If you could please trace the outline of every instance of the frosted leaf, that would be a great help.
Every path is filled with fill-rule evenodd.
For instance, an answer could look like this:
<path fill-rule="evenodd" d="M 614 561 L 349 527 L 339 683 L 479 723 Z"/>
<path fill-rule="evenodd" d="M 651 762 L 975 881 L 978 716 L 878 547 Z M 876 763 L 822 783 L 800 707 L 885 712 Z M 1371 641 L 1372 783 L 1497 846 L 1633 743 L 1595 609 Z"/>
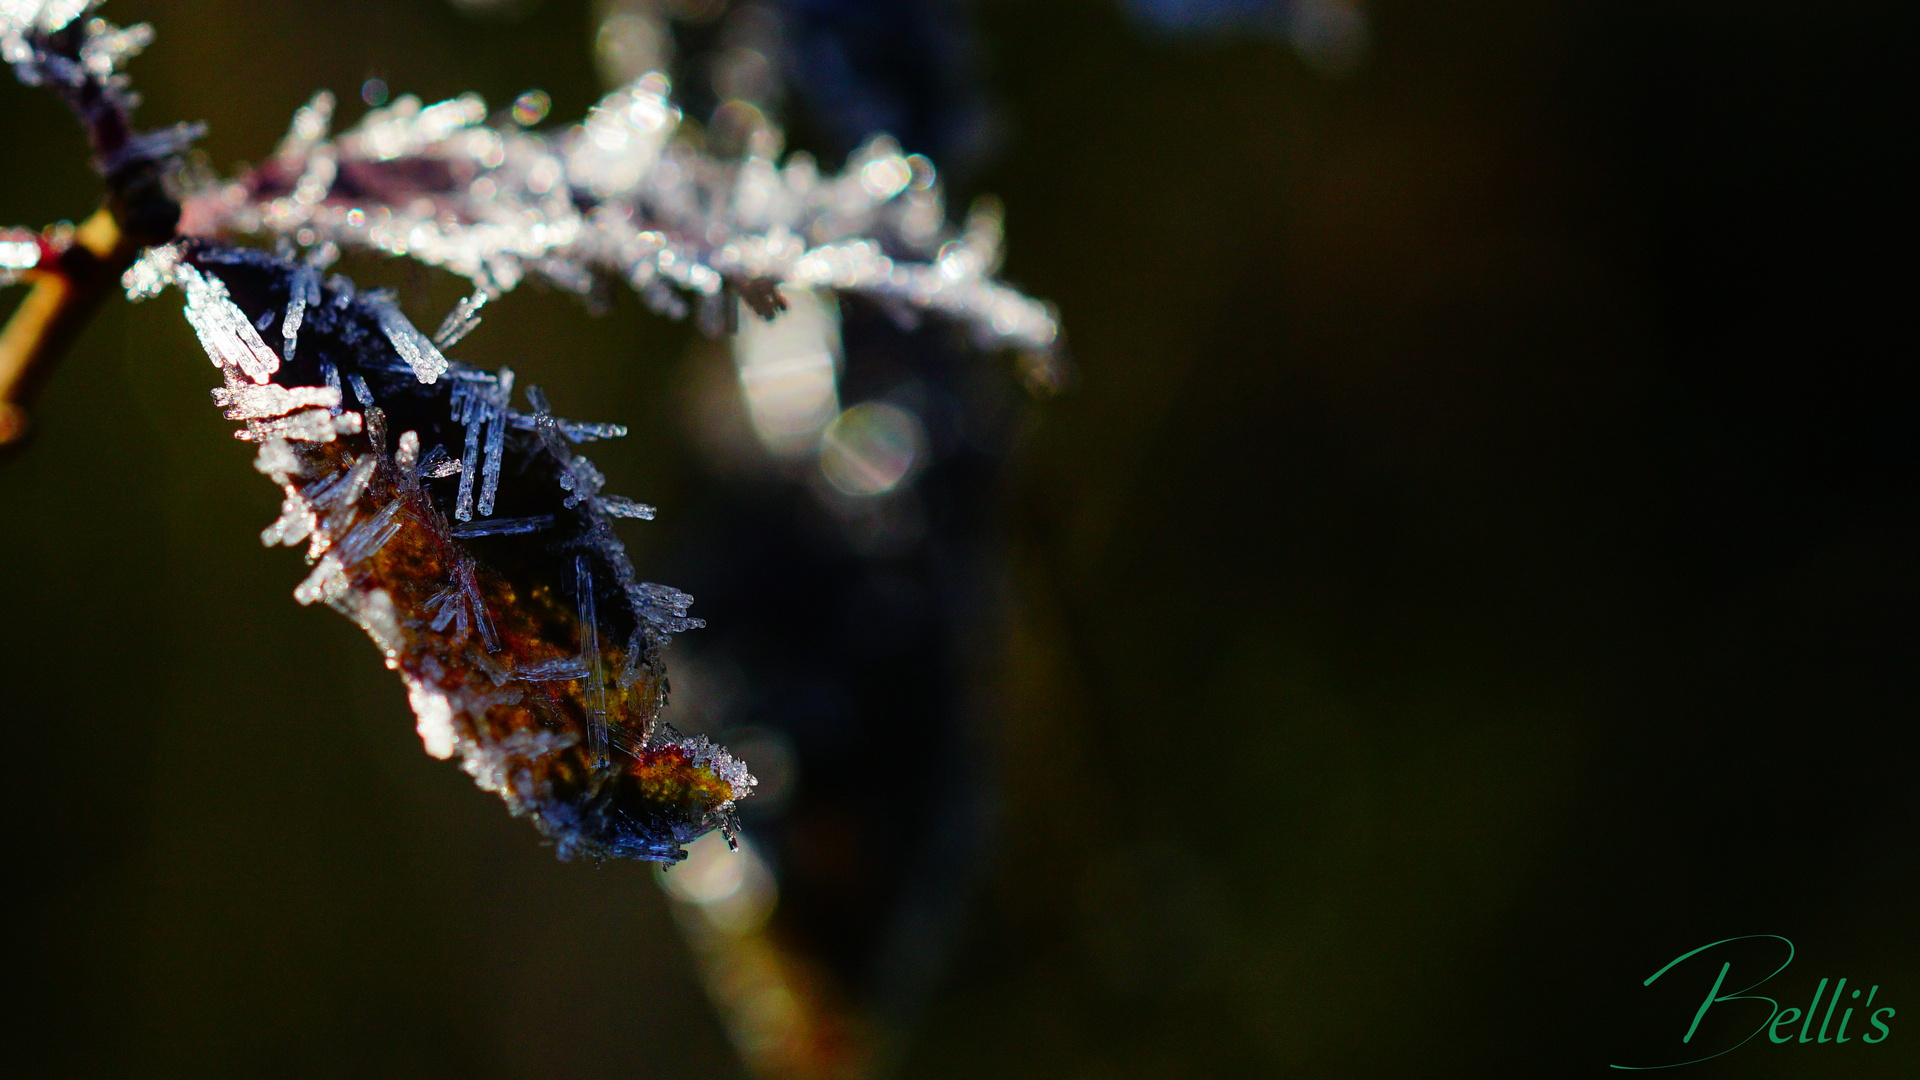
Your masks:
<path fill-rule="evenodd" d="M 684 592 L 639 583 L 611 522 L 642 504 L 599 492 L 605 477 L 581 454 L 542 393 L 530 389 L 531 415 L 511 408 L 512 373 L 487 374 L 451 361 L 439 381 L 423 384 L 395 365 L 383 319 L 389 302 L 330 278 L 307 300 L 300 336 L 331 364 L 284 365 L 256 384 L 235 356 L 238 328 L 282 319 L 290 292 L 305 289 L 303 265 L 260 253 L 188 243 L 175 251 L 170 279 L 200 302 L 187 308 L 206 325 L 202 336 L 224 377 L 214 399 L 246 425 L 239 435 L 261 442 L 254 467 L 281 487 L 280 513 L 260 534 L 267 545 L 305 545 L 311 568 L 293 592 L 298 603 L 329 605 L 361 626 L 404 681 L 427 749 L 447 756 L 551 838 L 562 855 L 628 856 L 671 863 L 692 839 L 733 821 L 734 805 L 754 784 L 734 759 L 705 742 L 682 739 L 655 723 L 666 683 L 662 649 L 668 634 L 693 627 Z M 456 465 L 442 444 L 422 453 L 423 433 L 447 439 L 462 425 L 472 436 L 479 482 L 520 515 L 449 524 L 460 498 L 453 485 L 425 483 Z M 343 385 L 362 397 L 362 410 L 335 413 Z M 380 406 L 370 405 L 369 379 L 383 380 Z"/>
<path fill-rule="evenodd" d="M 482 301 L 512 289 L 530 273 L 584 295 L 602 278 L 627 283 L 664 314 L 681 318 L 691 309 L 685 298 L 738 296 L 764 318 L 780 311 L 790 288 L 829 288 L 957 320 L 983 345 L 1047 353 L 1060 333 L 1052 308 L 992 280 L 1000 262 L 997 203 L 956 229 L 950 224 L 933 166 L 881 136 L 852 154 L 841 174 L 823 177 L 802 154 L 777 162 L 777 137 L 756 140 L 740 160 L 715 159 L 672 139 L 679 122 L 665 79 L 654 73 L 606 96 L 579 125 L 546 132 L 487 126 L 485 105 L 470 95 L 428 106 L 406 96 L 329 140 L 316 102 L 303 109 L 276 155 L 236 181 L 191 193 L 187 218 L 202 232 L 229 230 L 381 252 L 445 268 L 472 281 L 476 289 L 434 336 L 446 348 L 468 331 Z M 720 307 L 723 318 L 708 329 L 731 326 L 731 306 Z M 412 364 L 416 361 L 402 334 L 394 342 Z"/>

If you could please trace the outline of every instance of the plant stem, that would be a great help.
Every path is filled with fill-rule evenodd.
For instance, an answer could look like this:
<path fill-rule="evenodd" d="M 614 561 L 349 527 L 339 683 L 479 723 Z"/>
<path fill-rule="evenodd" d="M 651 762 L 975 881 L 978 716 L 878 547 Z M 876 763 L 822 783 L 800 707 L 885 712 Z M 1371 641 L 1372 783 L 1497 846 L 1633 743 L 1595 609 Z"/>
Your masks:
<path fill-rule="evenodd" d="M 27 436 L 30 428 L 29 406 L 51 370 L 137 255 L 141 245 L 126 235 L 105 206 L 74 231 L 73 240 L 52 268 L 32 274 L 33 287 L 0 334 L 0 448 L 16 446 Z"/>

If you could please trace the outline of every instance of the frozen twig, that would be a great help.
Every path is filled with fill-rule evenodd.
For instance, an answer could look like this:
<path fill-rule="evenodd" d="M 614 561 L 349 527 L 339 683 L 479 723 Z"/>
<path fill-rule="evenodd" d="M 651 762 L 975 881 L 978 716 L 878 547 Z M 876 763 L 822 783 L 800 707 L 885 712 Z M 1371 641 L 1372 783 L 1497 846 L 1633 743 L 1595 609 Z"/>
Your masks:
<path fill-rule="evenodd" d="M 0 0 L 0 55 L 24 84 L 48 86 L 63 98 L 82 123 L 108 190 L 104 208 L 67 237 L 37 238 L 9 231 L 0 242 L 0 284 L 23 277 L 35 285 L 0 335 L 0 447 L 18 443 L 29 432 L 28 409 L 35 390 L 142 247 L 171 238 L 179 217 L 179 207 L 165 191 L 166 174 L 201 129 L 196 125 L 181 125 L 152 132 L 136 132 L 131 121 L 135 98 L 117 67 L 151 41 L 151 30 L 143 25 L 121 29 L 101 19 L 85 17 L 94 4 L 88 0 Z"/>
<path fill-rule="evenodd" d="M 580 124 L 539 133 L 491 116 L 483 100 L 471 94 L 429 105 L 407 95 L 332 136 L 333 95 L 323 92 L 299 111 L 275 155 L 232 182 L 196 191 L 187 200 L 182 232 L 202 236 L 249 235 L 380 252 L 441 267 L 471 280 L 476 290 L 435 336 L 451 344 L 478 322 L 480 306 L 533 274 L 569 291 L 591 293 L 602 279 L 625 283 L 670 318 L 698 312 L 710 332 L 732 328 L 739 305 L 769 319 L 786 307 L 785 290 L 830 290 L 868 296 L 896 310 L 934 314 L 958 322 L 982 348 L 1010 348 L 1028 355 L 1028 369 L 1043 383 L 1057 378 L 1058 323 L 1052 308 L 999 282 L 1001 210 L 985 199 L 958 228 L 950 223 L 933 163 L 880 136 L 853 153 L 838 175 L 823 175 L 804 152 L 780 158 L 780 134 L 770 126 L 756 129 L 739 159 L 716 157 L 680 135 L 680 114 L 670 101 L 668 79 L 656 71 L 605 97 Z"/>

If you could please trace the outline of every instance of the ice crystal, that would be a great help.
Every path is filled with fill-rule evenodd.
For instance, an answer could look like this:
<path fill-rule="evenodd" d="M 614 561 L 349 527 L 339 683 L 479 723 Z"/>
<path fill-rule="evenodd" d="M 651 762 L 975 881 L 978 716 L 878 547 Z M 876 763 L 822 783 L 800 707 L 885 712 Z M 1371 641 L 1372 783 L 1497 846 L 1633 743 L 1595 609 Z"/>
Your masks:
<path fill-rule="evenodd" d="M 639 581 L 610 523 L 612 516 L 652 516 L 649 508 L 601 492 L 602 474 L 571 448 L 570 430 L 606 435 L 605 429 L 556 419 L 538 388 L 526 388 L 532 414 L 512 408 L 513 373 L 489 374 L 449 360 L 431 383 L 418 374 L 423 336 L 381 293 L 356 292 L 343 277 L 319 281 L 311 266 L 250 250 L 184 240 L 149 251 L 124 277 L 130 293 L 147 297 L 170 285 L 186 295 L 186 313 L 225 380 L 212 397 L 259 447 L 254 466 L 282 489 L 281 514 L 261 534 L 267 545 L 305 545 L 311 570 L 293 591 L 298 603 L 330 605 L 360 623 L 404 681 L 424 748 L 434 757 L 451 758 L 554 841 L 561 854 L 679 860 L 683 845 L 715 827 L 732 832 L 733 806 L 756 782 L 726 751 L 655 723 L 666 687 L 659 651 L 671 634 L 691 627 L 685 593 Z M 275 353 L 257 329 L 280 321 L 286 354 Z M 474 464 L 454 471 L 449 443 L 464 443 Z M 342 384 L 351 388 L 360 408 L 344 409 Z"/>

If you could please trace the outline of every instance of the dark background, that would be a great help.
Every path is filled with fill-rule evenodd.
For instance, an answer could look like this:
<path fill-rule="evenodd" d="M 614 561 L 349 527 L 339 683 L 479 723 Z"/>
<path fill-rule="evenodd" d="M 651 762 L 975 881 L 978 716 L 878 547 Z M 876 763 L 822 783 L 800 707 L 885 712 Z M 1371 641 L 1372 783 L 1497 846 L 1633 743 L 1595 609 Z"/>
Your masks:
<path fill-rule="evenodd" d="M 1920 1062 L 1920 942 L 1916 936 L 1916 383 L 1911 216 L 1915 8 L 1891 3 L 1375 3 L 1373 56 L 1354 78 L 1328 82 L 1274 43 L 1153 41 L 1103 1 L 988 0 L 979 20 L 1007 142 L 976 184 L 1008 201 L 1011 278 L 1061 305 L 1083 379 L 1044 409 L 1019 454 L 1005 530 L 1013 593 L 995 672 L 1004 824 L 989 882 L 905 1070 L 910 1077 L 1621 1076 L 1605 1064 L 1671 1062 L 1712 970 L 1661 998 L 1639 981 L 1685 950 L 1736 934 L 1787 935 L 1800 955 L 1770 987 L 1802 1005 L 1819 978 L 1845 976 L 1901 1010 L 1884 1045 L 1753 1045 L 1684 1073 L 1705 1077 L 1910 1077 Z M 12 1076 L 713 1077 L 737 1068 L 644 868 L 563 864 L 456 770 L 421 754 L 400 687 L 349 622 L 290 601 L 300 561 L 256 541 L 278 502 L 205 396 L 214 378 L 170 299 L 109 306 L 50 385 L 31 449 L 0 467 L 0 710 L 5 722 L 8 1029 L 0 1059 Z M 158 44 L 132 66 L 148 124 L 205 117 L 215 165 L 263 157 L 313 87 L 352 93 L 371 74 L 430 99 L 476 88 L 496 105 L 539 85 L 569 121 L 595 99 L 585 4 L 548 0 L 523 22 L 489 25 L 428 0 L 113 2 L 103 15 L 157 24 Z M 523 289 L 460 350 L 478 365 L 512 364 L 572 416 L 629 422 L 636 434 L 593 455 L 619 490 L 661 507 L 661 522 L 628 530 L 642 574 L 704 482 L 682 418 L 706 352 L 625 295 L 600 319 L 565 297 Z M 78 130 L 50 96 L 0 80 L 0 224 L 83 218 L 98 196 Z M 429 273 L 408 305 L 430 325 L 460 291 Z"/>

